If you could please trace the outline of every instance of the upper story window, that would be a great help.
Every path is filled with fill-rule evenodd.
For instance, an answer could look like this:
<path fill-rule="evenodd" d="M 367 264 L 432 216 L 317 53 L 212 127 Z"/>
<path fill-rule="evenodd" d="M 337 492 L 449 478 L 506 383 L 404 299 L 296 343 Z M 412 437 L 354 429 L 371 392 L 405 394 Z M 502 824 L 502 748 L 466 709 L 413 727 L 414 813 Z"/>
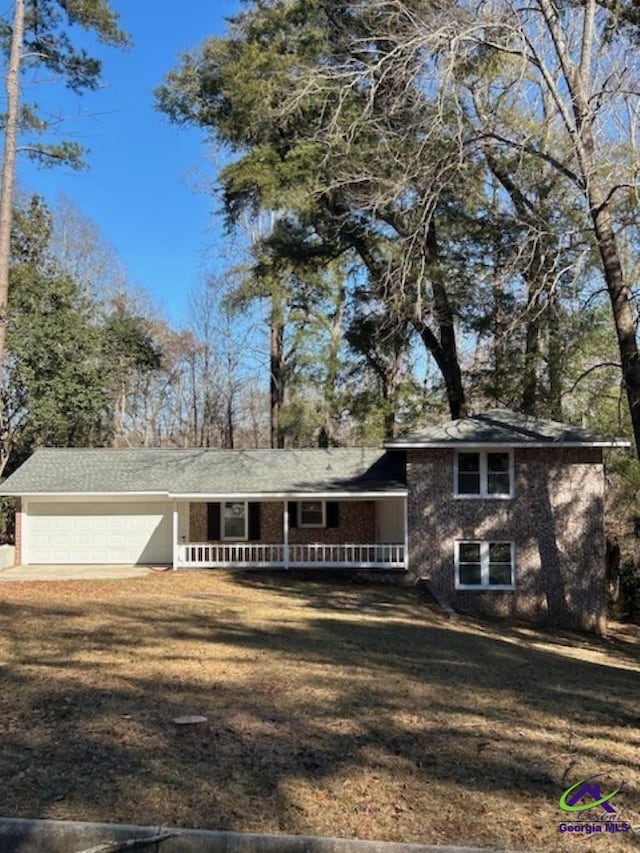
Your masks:
<path fill-rule="evenodd" d="M 513 456 L 511 451 L 477 451 L 471 452 L 461 451 L 456 454 L 455 475 L 455 495 L 459 497 L 476 497 L 509 498 L 513 496 Z"/>

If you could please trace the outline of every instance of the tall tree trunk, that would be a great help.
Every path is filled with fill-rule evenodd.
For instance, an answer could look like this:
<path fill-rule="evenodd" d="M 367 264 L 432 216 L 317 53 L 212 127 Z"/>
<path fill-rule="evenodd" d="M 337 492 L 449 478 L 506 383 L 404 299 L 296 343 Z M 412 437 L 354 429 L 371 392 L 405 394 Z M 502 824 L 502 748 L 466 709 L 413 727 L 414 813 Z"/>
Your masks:
<path fill-rule="evenodd" d="M 577 148 L 581 168 L 585 181 L 585 194 L 588 202 L 608 293 L 610 299 L 620 355 L 624 383 L 633 431 L 636 454 L 640 458 L 640 354 L 638 350 L 635 322 L 631 306 L 632 295 L 626 283 L 610 208 L 612 202 L 604 191 L 597 175 L 595 149 L 591 126 L 585 121 Z M 582 107 L 583 115 L 588 115 L 588 104 L 581 90 L 576 111 Z"/>
<path fill-rule="evenodd" d="M 198 383 L 196 377 L 196 361 L 197 355 L 195 351 L 190 355 L 191 389 L 191 446 L 196 447 L 201 446 L 199 431 L 199 416 L 198 393 Z"/>
<path fill-rule="evenodd" d="M 465 395 L 457 350 L 454 315 L 448 293 L 440 272 L 436 270 L 432 280 L 433 302 L 433 313 L 438 326 L 439 342 L 442 355 L 441 361 L 436 360 L 442 372 L 451 416 L 454 420 L 467 415 Z M 431 216 L 426 236 L 426 259 L 433 264 L 439 260 L 440 253 L 435 220 L 435 216 Z"/>
<path fill-rule="evenodd" d="M 504 286 L 501 276 L 496 274 L 494 280 L 492 288 L 493 300 L 493 321 L 492 325 L 493 341 L 493 378 L 491 392 L 492 398 L 496 401 L 504 398 L 507 387 L 508 365 L 508 342 L 505 315 L 505 297 Z M 500 267 L 497 260 L 494 265 L 496 270 Z"/>
<path fill-rule="evenodd" d="M 270 440 L 271 448 L 284 448 L 284 435 L 281 423 L 282 410 L 284 401 L 285 377 L 284 338 L 284 325 L 282 313 L 282 301 L 278 294 L 273 293 L 271 299 L 270 332 Z"/>
<path fill-rule="evenodd" d="M 582 179 L 584 196 L 588 204 L 613 315 L 621 361 L 622 372 L 633 431 L 636 454 L 640 459 L 640 354 L 638 350 L 633 313 L 631 309 L 631 294 L 625 280 L 611 212 L 613 190 L 605 186 L 599 173 L 593 129 L 595 115 L 592 106 L 591 54 L 598 7 L 596 0 L 585 0 L 583 12 L 583 28 L 580 63 L 573 62 L 570 46 L 563 32 L 557 7 L 551 0 L 537 0 L 559 60 L 570 101 L 570 107 L 564 106 L 563 117 L 572 139 Z M 570 126 L 569 109 L 573 116 L 575 127 Z"/>
<path fill-rule="evenodd" d="M 550 417 L 561 422 L 563 417 L 562 406 L 562 382 L 564 374 L 563 351 L 560 328 L 560 309 L 558 293 L 553 289 L 549 292 L 548 342 L 547 346 L 548 358 L 549 408 Z"/>
<path fill-rule="evenodd" d="M 462 380 L 462 376 L 458 357 L 454 325 L 452 315 L 446 322 L 439 319 L 440 342 L 443 358 L 438 363 L 441 369 L 445 383 L 447 399 L 452 419 L 464 418 L 467 413 L 466 399 Z"/>
<path fill-rule="evenodd" d="M 413 317 L 406 320 L 412 323 L 426 348 L 433 356 L 443 377 L 451 418 L 456 419 L 465 416 L 467 412 L 465 396 L 458 356 L 453 311 L 445 283 L 437 271 L 432 282 L 433 304 L 432 314 L 436 320 L 438 335 L 426 324 L 421 306 L 417 298 Z M 371 276 L 378 284 L 381 294 L 385 294 L 387 277 L 386 265 L 382 263 L 373 250 L 361 225 L 353 221 L 343 227 L 343 236 L 357 252 Z M 421 251 L 427 264 L 437 263 L 439 252 L 435 221 L 435 217 L 431 216 Z M 348 211 L 334 200 L 327 207 L 334 216 L 344 216 Z M 395 221 L 392 225 L 401 236 L 404 232 L 402 226 Z"/>
<path fill-rule="evenodd" d="M 427 350 L 434 358 L 443 378 L 451 418 L 456 419 L 465 417 L 467 413 L 466 402 L 461 372 L 457 356 L 457 351 L 454 338 L 452 345 L 451 335 L 447 337 L 443 344 L 421 318 L 413 320 L 413 325 Z"/>
<path fill-rule="evenodd" d="M 6 77 L 7 110 L 2 170 L 2 186 L 0 198 L 0 368 L 3 364 L 6 334 L 11 244 L 11 229 L 17 143 L 17 136 L 20 94 L 20 72 L 24 33 L 24 0 L 15 0 L 9 62 Z"/>
<path fill-rule="evenodd" d="M 346 292 L 344 284 L 340 284 L 336 294 L 335 309 L 330 322 L 330 335 L 326 377 L 324 385 L 324 401 L 323 436 L 322 441 L 326 440 L 326 446 L 334 445 L 334 418 L 336 414 L 336 387 L 339 375 L 340 365 L 340 350 L 342 343 L 343 322 Z"/>
<path fill-rule="evenodd" d="M 383 421 L 383 425 L 384 441 L 392 440 L 395 436 L 395 413 L 392 407 L 387 407 L 384 414 Z"/>
<path fill-rule="evenodd" d="M 394 341 L 392 357 L 389 365 L 379 375 L 383 405 L 383 436 L 385 441 L 390 440 L 396 437 L 395 429 L 396 423 L 396 411 L 398 399 L 398 390 L 400 381 L 401 363 L 404 347 L 402 342 Z"/>
<path fill-rule="evenodd" d="M 625 282 L 617 242 L 609 209 L 598 200 L 589 198 L 596 237 L 603 266 L 605 279 L 610 299 L 617 337 L 622 367 L 622 373 L 632 424 L 636 453 L 640 458 L 640 355 L 637 344 L 635 323 L 631 306 L 631 294 Z"/>
<path fill-rule="evenodd" d="M 542 306 L 543 294 L 549 294 L 548 280 L 553 271 L 555 256 L 544 236 L 547 232 L 550 215 L 540 195 L 535 209 L 513 176 L 502 165 L 489 146 L 484 146 L 484 153 L 487 164 L 492 174 L 508 194 L 519 219 L 529 230 L 529 240 L 533 240 L 531 257 L 522 273 L 527 286 L 526 329 L 520 407 L 523 412 L 530 415 L 541 414 L 538 410 L 541 394 L 541 342 L 545 321 L 550 323 L 548 306 Z M 506 340 L 504 350 L 506 356 Z M 506 372 L 506 357 L 504 363 Z"/>
<path fill-rule="evenodd" d="M 576 148 L 585 186 L 585 190 L 612 309 L 621 361 L 622 373 L 633 430 L 636 454 L 640 459 L 640 354 L 638 350 L 635 321 L 631 307 L 632 296 L 625 279 L 611 212 L 611 197 L 604 190 L 598 175 L 593 134 L 590 118 L 589 105 L 585 84 L 582 80 L 576 87 L 577 92 L 574 97 L 574 110 L 579 131 L 577 137 Z"/>
<path fill-rule="evenodd" d="M 229 449 L 234 449 L 234 443 L 235 439 L 234 430 L 235 426 L 234 421 L 234 415 L 233 394 L 231 390 L 229 390 L 227 398 L 226 411 L 226 429 L 225 442 L 224 446 Z"/>
<path fill-rule="evenodd" d="M 540 295 L 538 283 L 534 280 L 529 282 L 529 290 L 527 308 L 525 345 L 522 386 L 521 408 L 523 413 L 530 415 L 540 414 L 537 409 L 539 382 L 539 374 L 541 322 L 541 316 Z"/>

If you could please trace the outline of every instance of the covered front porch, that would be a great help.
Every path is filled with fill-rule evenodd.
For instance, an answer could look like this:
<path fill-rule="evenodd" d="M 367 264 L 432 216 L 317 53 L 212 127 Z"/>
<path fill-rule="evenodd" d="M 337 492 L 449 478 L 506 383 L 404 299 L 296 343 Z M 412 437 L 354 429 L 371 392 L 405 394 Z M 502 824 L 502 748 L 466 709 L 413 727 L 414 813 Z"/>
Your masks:
<path fill-rule="evenodd" d="M 406 494 L 383 494 L 366 495 L 288 495 L 279 499 L 269 496 L 213 495 L 195 500 L 175 499 L 173 515 L 173 565 L 175 569 L 192 568 L 293 569 L 306 568 L 394 570 L 407 570 L 407 527 Z"/>

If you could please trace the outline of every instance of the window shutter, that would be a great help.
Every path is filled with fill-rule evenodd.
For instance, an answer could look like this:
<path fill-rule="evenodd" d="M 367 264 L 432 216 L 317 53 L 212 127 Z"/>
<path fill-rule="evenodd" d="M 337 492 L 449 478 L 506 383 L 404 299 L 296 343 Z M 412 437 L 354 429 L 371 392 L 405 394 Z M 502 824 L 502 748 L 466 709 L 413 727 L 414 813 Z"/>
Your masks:
<path fill-rule="evenodd" d="M 289 502 L 288 504 L 289 524 L 289 528 L 297 528 L 297 502 Z"/>
<path fill-rule="evenodd" d="M 249 503 L 248 508 L 248 536 L 249 540 L 259 541 L 261 537 L 260 523 L 261 519 L 260 512 L 261 508 L 260 503 Z"/>
<path fill-rule="evenodd" d="M 339 506 L 338 502 L 326 502 L 326 524 L 327 528 L 339 528 Z"/>
<path fill-rule="evenodd" d="M 210 541 L 220 541 L 221 537 L 220 522 L 220 503 L 207 503 L 207 539 Z"/>

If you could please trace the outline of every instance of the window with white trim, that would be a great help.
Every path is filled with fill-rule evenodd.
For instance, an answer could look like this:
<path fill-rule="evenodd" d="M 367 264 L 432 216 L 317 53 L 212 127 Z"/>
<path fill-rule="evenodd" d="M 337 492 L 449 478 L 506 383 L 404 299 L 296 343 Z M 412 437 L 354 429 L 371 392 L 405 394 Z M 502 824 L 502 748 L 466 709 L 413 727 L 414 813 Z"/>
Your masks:
<path fill-rule="evenodd" d="M 325 501 L 300 501 L 298 504 L 298 526 L 302 528 L 307 527 L 326 527 L 326 505 Z"/>
<path fill-rule="evenodd" d="M 221 503 L 221 538 L 224 540 L 246 540 L 248 537 L 248 519 L 247 502 L 241 501 L 234 501 Z"/>
<path fill-rule="evenodd" d="M 474 497 L 509 498 L 513 496 L 513 453 L 507 449 L 499 451 L 457 451 L 455 462 L 455 481 L 454 488 L 456 497 Z"/>
<path fill-rule="evenodd" d="M 515 588 L 515 574 L 514 543 L 507 541 L 456 541 L 455 546 L 455 589 L 472 590 L 510 590 Z"/>

